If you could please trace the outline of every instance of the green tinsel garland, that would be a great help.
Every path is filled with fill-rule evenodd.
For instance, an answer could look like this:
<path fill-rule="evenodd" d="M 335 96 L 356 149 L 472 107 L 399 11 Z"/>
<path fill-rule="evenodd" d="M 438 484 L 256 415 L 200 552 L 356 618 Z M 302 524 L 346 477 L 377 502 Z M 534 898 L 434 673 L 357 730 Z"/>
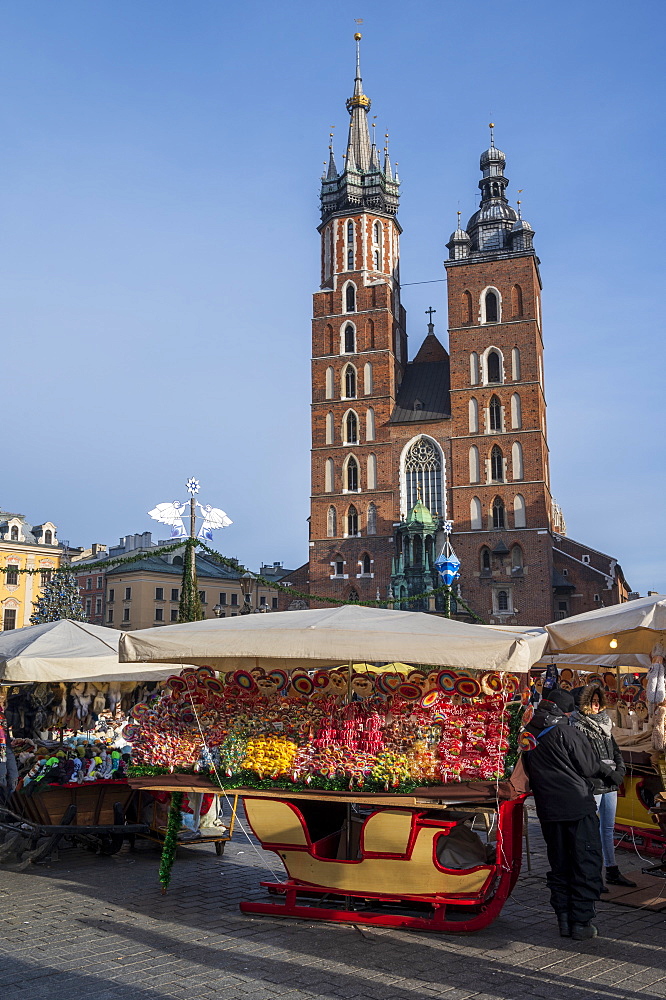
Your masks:
<path fill-rule="evenodd" d="M 171 872 L 175 859 L 178 842 L 178 835 L 181 825 L 181 812 L 183 797 L 183 792 L 172 793 L 168 817 L 167 827 L 162 850 L 159 871 L 159 880 L 162 885 L 162 894 L 165 894 L 171 879 Z"/>

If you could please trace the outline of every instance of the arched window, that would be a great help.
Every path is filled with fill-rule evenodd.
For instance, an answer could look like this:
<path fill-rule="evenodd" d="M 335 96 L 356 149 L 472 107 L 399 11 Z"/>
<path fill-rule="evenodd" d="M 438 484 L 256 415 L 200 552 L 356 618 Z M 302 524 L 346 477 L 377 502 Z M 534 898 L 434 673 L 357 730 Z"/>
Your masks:
<path fill-rule="evenodd" d="M 346 312 L 356 312 L 356 291 L 355 287 L 351 282 L 346 286 L 345 297 L 345 304 Z"/>
<path fill-rule="evenodd" d="M 380 222 L 376 221 L 373 226 L 373 241 L 376 246 L 381 246 L 382 242 L 382 228 Z"/>
<path fill-rule="evenodd" d="M 512 429 L 520 429 L 522 426 L 522 412 L 520 395 L 518 393 L 514 393 L 511 398 L 511 423 Z"/>
<path fill-rule="evenodd" d="M 523 316 L 523 297 L 521 285 L 515 284 L 512 289 L 511 294 L 512 314 L 515 319 Z"/>
<path fill-rule="evenodd" d="M 375 441 L 375 415 L 374 410 L 371 406 L 366 412 L 366 441 Z"/>
<path fill-rule="evenodd" d="M 346 474 L 346 490 L 349 492 L 357 492 L 359 489 L 359 471 L 358 464 L 355 458 L 353 456 L 348 459 L 345 472 Z"/>
<path fill-rule="evenodd" d="M 372 453 L 368 455 L 367 462 L 367 489 L 376 489 L 377 483 L 377 468 L 376 455 Z"/>
<path fill-rule="evenodd" d="M 349 248 L 347 252 L 347 266 L 348 270 L 352 270 L 354 267 L 354 252 L 352 248 Z"/>
<path fill-rule="evenodd" d="M 500 432 L 502 429 L 502 411 L 499 398 L 494 394 L 491 398 L 489 406 L 489 428 L 491 431 Z"/>
<path fill-rule="evenodd" d="M 325 443 L 330 444 L 334 443 L 334 416 L 332 412 L 328 412 L 326 416 L 326 439 Z"/>
<path fill-rule="evenodd" d="M 498 322 L 499 318 L 499 302 L 497 293 L 491 289 L 485 293 L 484 305 L 485 323 Z"/>
<path fill-rule="evenodd" d="M 366 349 L 373 350 L 375 349 L 375 328 L 373 320 L 368 320 L 366 326 Z"/>
<path fill-rule="evenodd" d="M 494 482 L 504 482 L 504 468 L 503 455 L 501 449 L 496 445 L 492 448 L 490 461 L 491 469 L 491 480 Z"/>
<path fill-rule="evenodd" d="M 511 565 L 513 573 L 518 574 L 522 572 L 523 568 L 523 554 L 521 546 L 516 544 L 511 549 Z"/>
<path fill-rule="evenodd" d="M 364 367 L 364 394 L 367 395 L 372 394 L 373 390 L 373 378 L 372 363 L 366 363 Z"/>
<path fill-rule="evenodd" d="M 329 367 L 326 369 L 325 382 L 325 393 L 326 399 L 332 399 L 334 396 L 334 371 L 333 367 Z"/>
<path fill-rule="evenodd" d="M 497 591 L 497 607 L 500 612 L 504 611 L 508 611 L 508 592 L 504 590 Z"/>
<path fill-rule="evenodd" d="M 356 349 L 356 339 L 354 326 L 351 324 L 346 324 L 344 331 L 344 353 L 355 353 Z M 351 286 L 348 286 L 348 291 Z"/>
<path fill-rule="evenodd" d="M 481 571 L 486 573 L 491 570 L 491 555 L 490 550 L 486 545 L 481 549 L 480 558 L 480 565 Z"/>
<path fill-rule="evenodd" d="M 334 335 L 332 326 L 329 323 L 326 327 L 325 336 L 325 350 L 329 355 L 334 353 Z"/>
<path fill-rule="evenodd" d="M 362 571 L 363 575 L 370 575 L 371 571 L 371 560 L 369 554 L 365 553 L 362 558 Z"/>
<path fill-rule="evenodd" d="M 496 497 L 493 502 L 492 509 L 492 525 L 493 529 L 504 529 L 506 526 L 506 519 L 504 503 L 500 497 Z"/>
<path fill-rule="evenodd" d="M 354 223 L 350 219 L 347 223 L 347 243 L 353 243 L 354 239 Z"/>
<path fill-rule="evenodd" d="M 354 536 L 358 535 L 358 511 L 354 505 L 350 505 L 347 512 L 347 536 Z"/>
<path fill-rule="evenodd" d="M 381 253 L 379 249 L 375 249 L 373 253 L 375 270 L 380 271 L 381 269 Z"/>
<path fill-rule="evenodd" d="M 19 541 L 19 531 L 18 526 L 14 525 L 11 527 L 10 538 L 11 541 Z"/>
<path fill-rule="evenodd" d="M 420 437 L 411 446 L 405 455 L 404 464 L 406 487 L 406 501 L 407 511 L 411 511 L 417 501 L 419 493 L 422 500 L 431 513 L 444 513 L 442 490 L 442 458 L 439 449 L 428 439 Z"/>
<path fill-rule="evenodd" d="M 473 497 L 470 502 L 470 522 L 472 530 L 480 530 L 482 527 L 482 510 L 481 503 L 478 497 Z"/>
<path fill-rule="evenodd" d="M 471 352 L 470 357 L 470 382 L 473 386 L 479 384 L 479 360 L 477 352 Z"/>
<path fill-rule="evenodd" d="M 46 530 L 44 536 L 44 543 L 48 545 L 52 545 L 52 534 L 51 530 Z"/>
<path fill-rule="evenodd" d="M 521 381 L 521 365 L 520 352 L 519 348 L 515 347 L 512 350 L 512 379 L 515 381 Z"/>
<path fill-rule="evenodd" d="M 469 291 L 465 290 L 462 295 L 462 300 L 461 304 L 462 308 L 462 324 L 465 325 L 473 323 L 473 310 L 472 297 Z"/>
<path fill-rule="evenodd" d="M 478 402 L 473 396 L 469 401 L 468 405 L 469 433 L 477 433 L 479 428 L 478 415 Z"/>
<path fill-rule="evenodd" d="M 523 459 L 523 453 L 521 444 L 518 442 L 514 442 L 512 446 L 512 476 L 513 480 L 523 480 L 524 476 Z"/>
<path fill-rule="evenodd" d="M 526 509 L 524 497 L 518 493 L 514 498 L 513 506 L 514 508 L 514 528 L 522 528 L 526 527 Z"/>
<path fill-rule="evenodd" d="M 345 398 L 350 399 L 356 398 L 356 371 L 352 364 L 346 366 L 343 377 L 344 393 Z"/>
<path fill-rule="evenodd" d="M 375 503 L 369 503 L 367 511 L 367 535 L 375 535 L 377 532 L 377 509 Z"/>
<path fill-rule="evenodd" d="M 358 444 L 358 422 L 356 414 L 352 411 L 349 411 L 345 417 L 344 426 L 344 442 L 347 444 Z"/>
<path fill-rule="evenodd" d="M 330 506 L 327 513 L 327 537 L 337 537 L 337 514 L 335 506 Z"/>
<path fill-rule="evenodd" d="M 472 446 L 469 450 L 469 479 L 470 483 L 478 483 L 480 479 L 480 471 L 479 452 L 477 446 Z"/>
<path fill-rule="evenodd" d="M 325 492 L 333 492 L 334 486 L 334 464 L 332 458 L 327 458 L 325 465 Z"/>
<path fill-rule="evenodd" d="M 502 379 L 501 374 L 501 359 L 499 353 L 495 350 L 490 350 L 486 358 L 487 374 L 487 379 L 488 383 L 501 383 Z"/>

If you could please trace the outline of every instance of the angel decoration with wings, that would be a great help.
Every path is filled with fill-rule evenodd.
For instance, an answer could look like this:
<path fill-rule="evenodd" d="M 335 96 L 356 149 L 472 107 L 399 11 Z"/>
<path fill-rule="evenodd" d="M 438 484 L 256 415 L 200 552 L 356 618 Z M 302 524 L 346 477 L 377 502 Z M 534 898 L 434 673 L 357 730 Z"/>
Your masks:
<path fill-rule="evenodd" d="M 223 510 L 199 503 L 194 497 L 201 487 L 197 479 L 189 478 L 186 485 L 191 497 L 190 503 L 191 509 L 198 507 L 202 521 L 198 534 L 199 539 L 213 541 L 213 530 L 230 526 L 233 522 Z M 187 501 L 175 501 L 157 504 L 155 508 L 148 512 L 149 516 L 161 523 L 171 526 L 171 538 L 183 538 L 187 537 L 183 515 L 188 505 Z"/>

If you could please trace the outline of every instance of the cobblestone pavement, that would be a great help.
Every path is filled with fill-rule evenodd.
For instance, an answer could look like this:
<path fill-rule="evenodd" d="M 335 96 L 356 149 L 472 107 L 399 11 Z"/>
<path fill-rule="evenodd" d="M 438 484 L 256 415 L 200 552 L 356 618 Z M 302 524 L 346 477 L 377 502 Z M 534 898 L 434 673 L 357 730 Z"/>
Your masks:
<path fill-rule="evenodd" d="M 260 851 L 238 831 L 221 859 L 209 845 L 180 849 L 168 895 L 162 897 L 157 880 L 158 853 L 146 842 L 134 853 L 124 850 L 113 858 L 95 856 L 80 849 L 62 850 L 57 862 L 25 868 L 6 866 L 0 869 L 0 997 L 4 1000 L 157 1000 L 164 998 L 247 1000 L 328 1000 L 360 998 L 371 1000 L 464 1000 L 519 1000 L 534 998 L 553 1000 L 642 1000 L 647 997 L 666 997 L 666 914 L 600 903 L 598 921 L 601 937 L 587 943 L 558 938 L 545 891 L 543 845 L 536 829 L 532 829 L 532 873 L 524 871 L 500 918 L 489 928 L 476 934 L 450 935 L 245 916 L 238 911 L 239 900 L 264 897 L 258 881 L 281 869 L 273 855 Z M 623 851 L 623 868 L 640 866 L 640 860 Z"/>

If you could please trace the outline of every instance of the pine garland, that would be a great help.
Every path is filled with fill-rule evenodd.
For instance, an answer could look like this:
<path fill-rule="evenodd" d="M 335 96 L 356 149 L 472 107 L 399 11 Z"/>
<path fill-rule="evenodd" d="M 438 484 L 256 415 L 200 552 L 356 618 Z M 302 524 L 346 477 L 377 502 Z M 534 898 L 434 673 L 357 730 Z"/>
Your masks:
<path fill-rule="evenodd" d="M 172 793 L 168 817 L 167 827 L 162 850 L 159 871 L 159 880 L 162 886 L 162 894 L 166 894 L 171 878 L 172 868 L 174 863 L 178 844 L 178 834 L 182 823 L 181 815 L 183 792 Z"/>
<path fill-rule="evenodd" d="M 196 570 L 196 540 L 189 537 L 185 545 L 185 552 L 183 562 L 183 570 L 179 608 L 179 623 L 203 620 L 205 616 L 198 589 Z"/>

